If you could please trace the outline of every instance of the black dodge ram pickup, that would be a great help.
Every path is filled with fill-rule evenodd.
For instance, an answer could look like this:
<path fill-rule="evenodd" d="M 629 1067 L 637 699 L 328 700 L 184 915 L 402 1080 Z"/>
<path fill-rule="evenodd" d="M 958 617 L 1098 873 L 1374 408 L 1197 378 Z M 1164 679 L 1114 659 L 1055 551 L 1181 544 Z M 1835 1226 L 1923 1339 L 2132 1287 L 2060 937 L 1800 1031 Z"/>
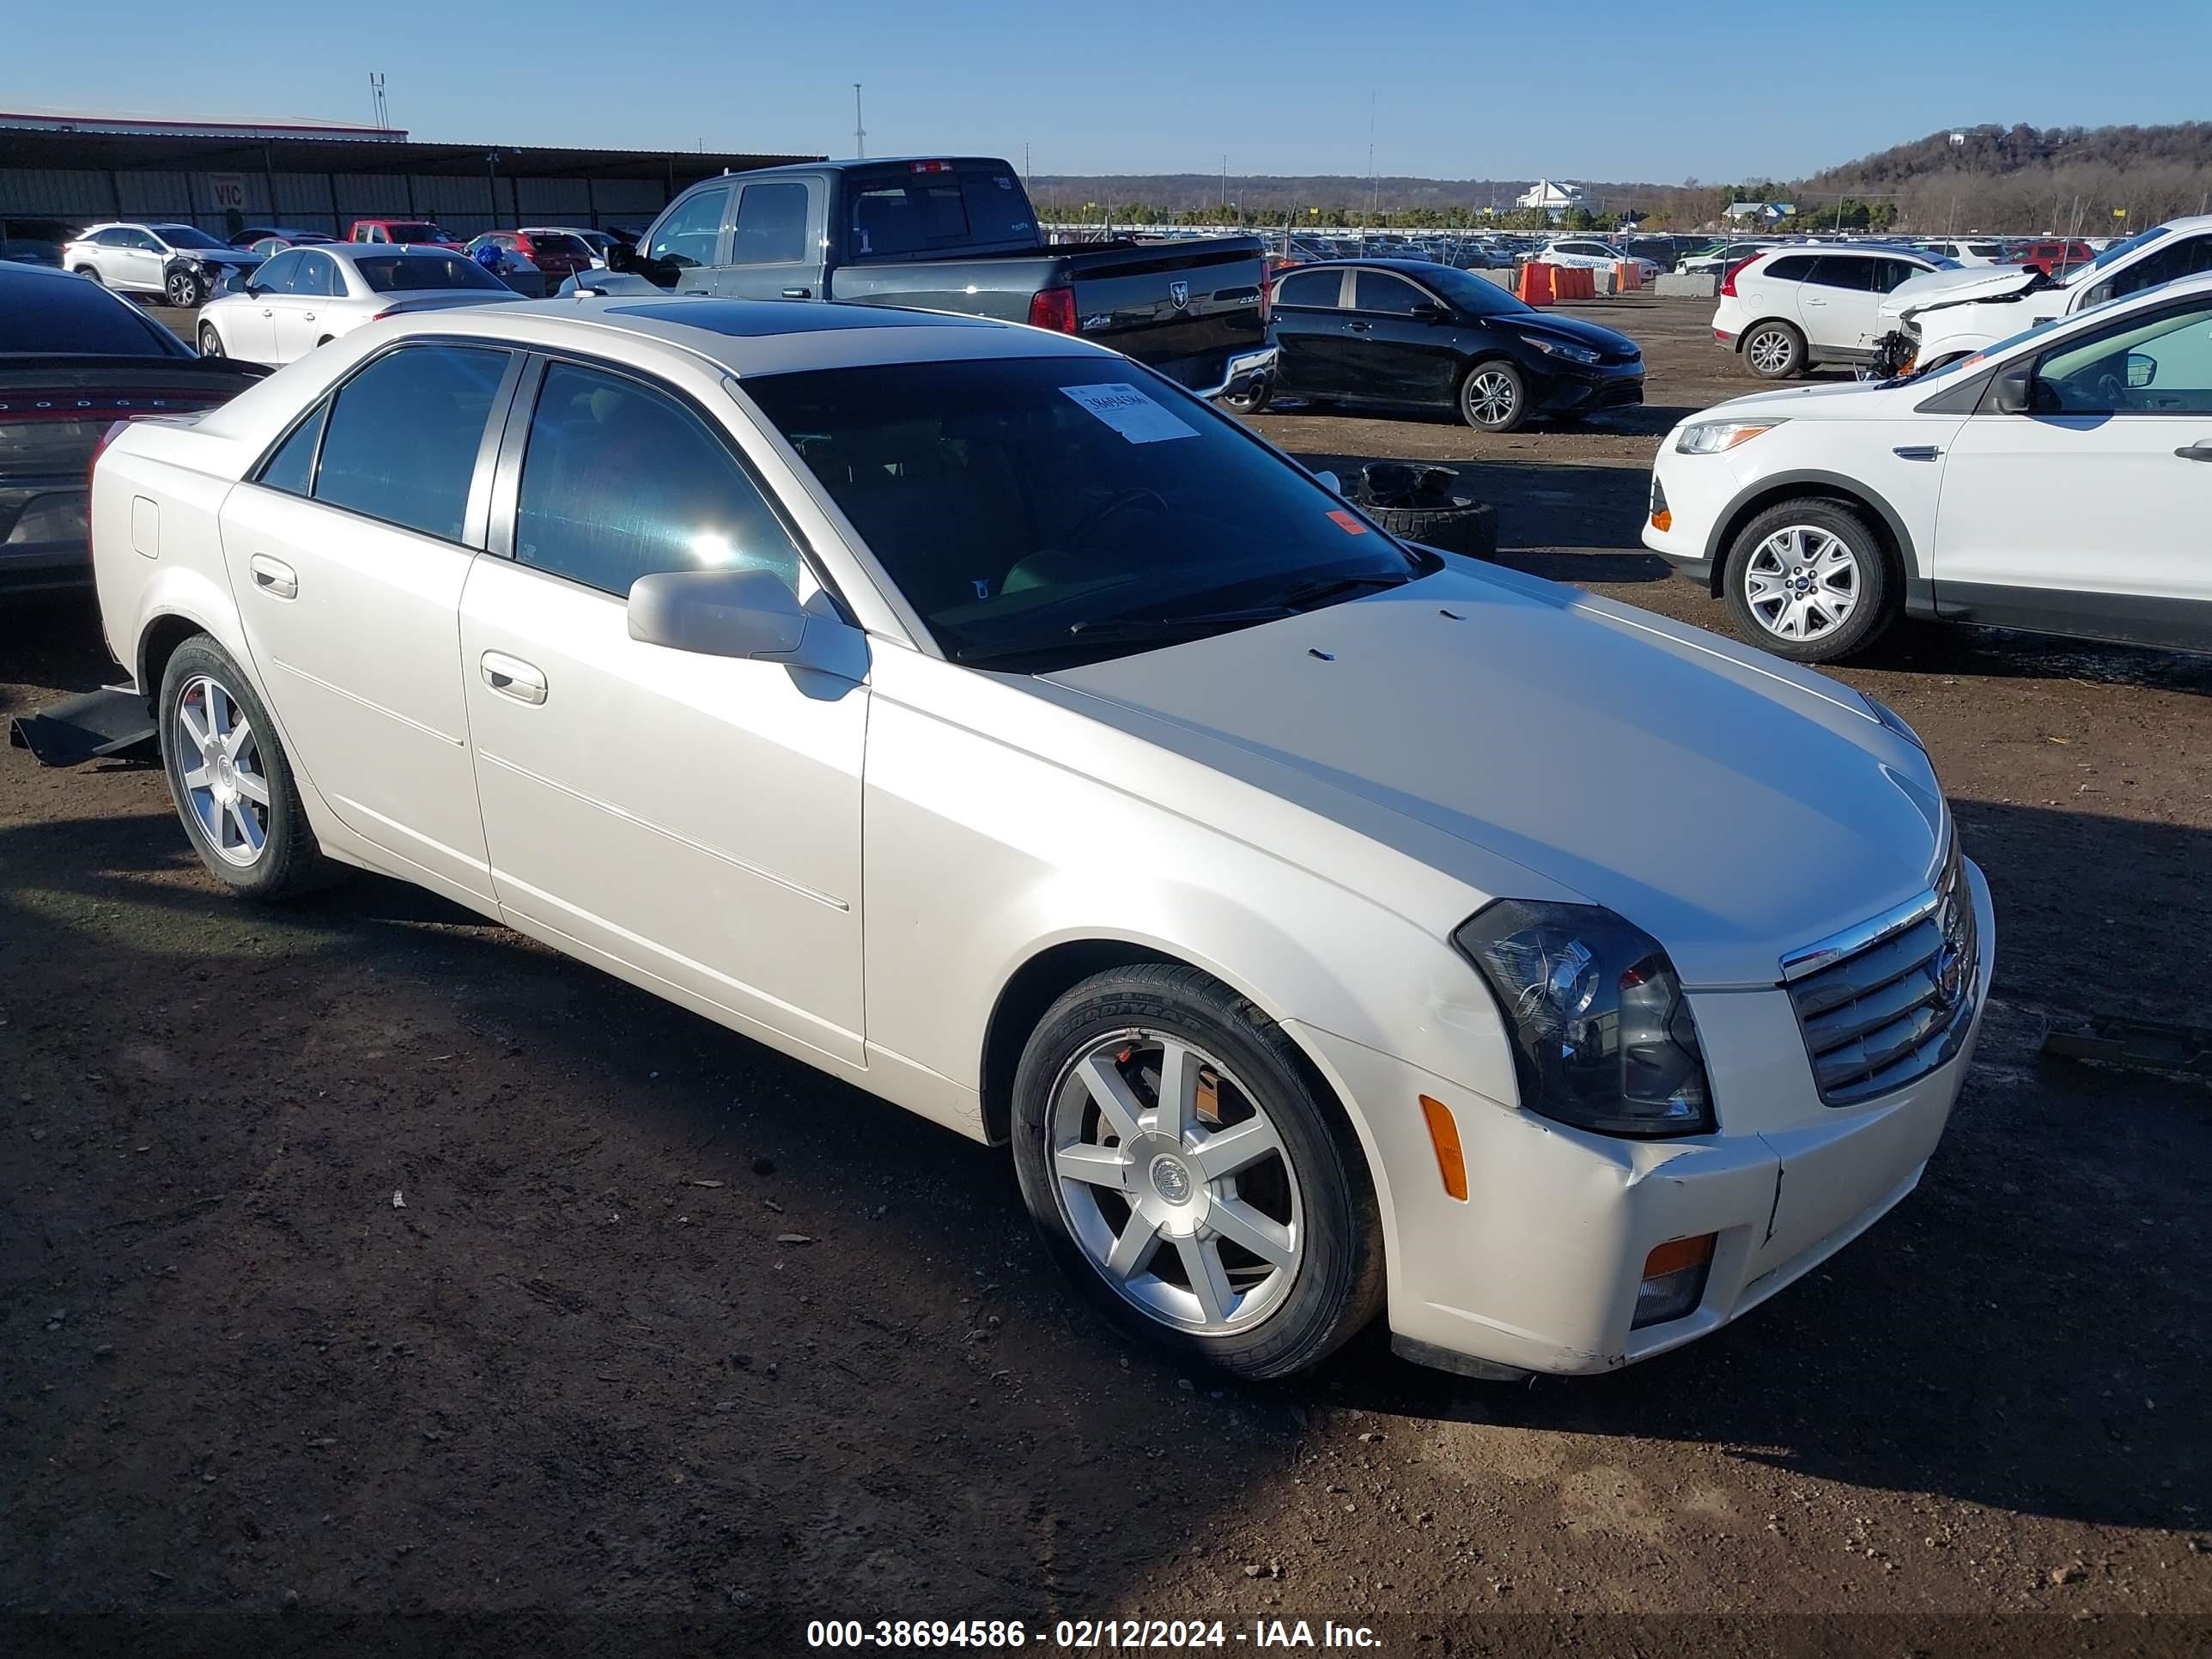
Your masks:
<path fill-rule="evenodd" d="M 1273 380 L 1276 351 L 1268 340 L 1268 274 L 1257 238 L 1050 246 L 1014 169 L 1000 159 L 830 161 L 724 175 L 697 183 L 664 209 L 634 250 L 610 249 L 611 272 L 584 272 L 563 284 L 562 293 L 645 288 L 738 298 L 853 302 L 962 313 L 1047 327 L 1107 344 L 1206 397 L 1246 395 Z"/>

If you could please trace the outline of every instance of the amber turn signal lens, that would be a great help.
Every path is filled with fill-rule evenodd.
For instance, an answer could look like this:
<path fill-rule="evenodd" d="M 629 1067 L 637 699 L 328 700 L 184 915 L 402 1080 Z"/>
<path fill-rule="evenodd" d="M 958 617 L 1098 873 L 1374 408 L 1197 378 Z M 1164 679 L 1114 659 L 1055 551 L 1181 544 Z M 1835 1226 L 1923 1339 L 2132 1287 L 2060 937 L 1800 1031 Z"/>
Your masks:
<path fill-rule="evenodd" d="M 1654 1249 L 1648 1255 L 1644 1268 L 1643 1278 L 1648 1280 L 1666 1276 L 1709 1264 L 1712 1257 L 1716 1235 L 1709 1234 L 1670 1241 Z"/>
<path fill-rule="evenodd" d="M 1454 1115 L 1444 1103 L 1424 1095 L 1419 1099 L 1436 1153 L 1443 1186 L 1448 1194 L 1456 1200 L 1466 1201 L 1468 1196 L 1463 1154 Z"/>
<path fill-rule="evenodd" d="M 1662 509 L 1651 513 L 1650 521 L 1654 528 L 1662 532 L 1671 530 L 1671 510 Z"/>

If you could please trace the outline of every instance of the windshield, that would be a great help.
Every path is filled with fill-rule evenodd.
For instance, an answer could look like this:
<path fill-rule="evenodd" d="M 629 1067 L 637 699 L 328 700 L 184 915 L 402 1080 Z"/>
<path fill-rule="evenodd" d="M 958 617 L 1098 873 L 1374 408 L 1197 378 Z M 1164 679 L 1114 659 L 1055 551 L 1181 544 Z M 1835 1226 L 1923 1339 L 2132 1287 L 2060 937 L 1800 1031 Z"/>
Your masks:
<path fill-rule="evenodd" d="M 436 223 L 427 222 L 392 222 L 386 226 L 386 231 L 392 240 L 401 243 L 441 242 L 452 240 Z"/>
<path fill-rule="evenodd" d="M 1496 283 L 1454 267 L 1444 266 L 1434 270 L 1422 270 L 1420 279 L 1465 311 L 1477 315 L 1528 314 L 1534 310 Z"/>
<path fill-rule="evenodd" d="M 538 231 L 528 233 L 533 247 L 538 252 L 564 255 L 573 258 L 589 258 L 592 255 L 592 249 L 580 236 L 565 233 Z"/>
<path fill-rule="evenodd" d="M 2117 259 L 2144 246 L 2167 233 L 2169 226 L 2161 225 L 2151 228 L 2100 252 L 2077 273 L 2075 280 L 2079 280 L 2087 273 L 2105 268 Z"/>
<path fill-rule="evenodd" d="M 228 251 L 227 245 L 205 233 L 191 227 L 177 225 L 165 225 L 153 228 L 159 237 L 172 249 L 201 249 Z"/>
<path fill-rule="evenodd" d="M 512 291 L 471 258 L 458 254 L 397 253 L 355 258 L 354 265 L 371 289 L 379 293 L 448 289 L 489 289 L 505 294 Z"/>
<path fill-rule="evenodd" d="M 1190 635 L 1287 614 L 1286 605 L 1320 602 L 1322 585 L 1394 584 L 1427 568 L 1234 422 L 1137 367 L 1109 358 L 1085 356 L 860 367 L 745 378 L 742 389 L 797 450 L 946 653 L 966 661 L 1023 659 L 1022 666 L 1047 668 L 1152 647 L 1164 640 L 1126 637 L 1152 623 Z"/>

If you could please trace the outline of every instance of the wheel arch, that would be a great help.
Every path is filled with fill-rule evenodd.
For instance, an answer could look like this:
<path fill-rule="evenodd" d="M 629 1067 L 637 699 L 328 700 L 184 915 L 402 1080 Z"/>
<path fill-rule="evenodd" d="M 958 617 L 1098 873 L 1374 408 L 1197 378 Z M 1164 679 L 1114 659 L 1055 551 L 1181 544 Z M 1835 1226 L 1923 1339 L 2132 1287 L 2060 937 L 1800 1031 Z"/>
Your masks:
<path fill-rule="evenodd" d="M 1802 469 L 1764 478 L 1740 494 L 1717 518 L 1704 552 L 1710 567 L 1710 592 L 1714 598 L 1722 597 L 1727 557 L 1742 528 L 1759 514 L 1786 501 L 1805 498 L 1825 499 L 1868 517 L 1893 573 L 1903 580 L 1906 595 L 1912 594 L 1923 574 L 1917 548 L 1901 517 L 1887 500 L 1859 481 L 1836 473 Z"/>
<path fill-rule="evenodd" d="M 1796 319 L 1779 314 L 1769 313 L 1757 318 L 1744 326 L 1737 335 L 1732 349 L 1740 356 L 1743 355 L 1747 341 L 1759 330 L 1770 325 L 1785 327 L 1796 334 L 1804 343 L 1808 359 L 1811 349 L 1809 339 L 1802 323 Z"/>

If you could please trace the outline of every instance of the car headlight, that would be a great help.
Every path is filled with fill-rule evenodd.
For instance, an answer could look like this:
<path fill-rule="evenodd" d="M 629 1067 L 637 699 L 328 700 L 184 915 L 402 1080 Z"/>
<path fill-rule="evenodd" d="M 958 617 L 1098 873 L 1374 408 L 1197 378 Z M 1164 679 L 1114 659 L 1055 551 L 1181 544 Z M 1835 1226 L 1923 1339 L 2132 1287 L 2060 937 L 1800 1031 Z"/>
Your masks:
<path fill-rule="evenodd" d="M 1784 423 L 1781 419 L 1758 422 L 1710 422 L 1688 424 L 1680 429 L 1674 446 L 1679 453 L 1692 454 L 1712 454 L 1729 450 Z"/>
<path fill-rule="evenodd" d="M 1675 970 L 1659 943 L 1611 911 L 1595 906 L 1498 900 L 1459 927 L 1453 941 L 1483 975 L 1506 1015 L 1524 1107 L 1555 1121 L 1606 1134 L 1648 1137 L 1712 1133 L 1717 1125 L 1696 1026 Z"/>
<path fill-rule="evenodd" d="M 1595 349 L 1547 337 L 1525 335 L 1520 337 L 1524 343 L 1547 355 L 1583 364 L 1595 364 L 1601 361 L 1601 354 Z"/>
<path fill-rule="evenodd" d="M 1881 724 L 1925 752 L 1926 745 L 1913 728 L 1888 705 L 1862 691 L 1860 696 Z"/>

